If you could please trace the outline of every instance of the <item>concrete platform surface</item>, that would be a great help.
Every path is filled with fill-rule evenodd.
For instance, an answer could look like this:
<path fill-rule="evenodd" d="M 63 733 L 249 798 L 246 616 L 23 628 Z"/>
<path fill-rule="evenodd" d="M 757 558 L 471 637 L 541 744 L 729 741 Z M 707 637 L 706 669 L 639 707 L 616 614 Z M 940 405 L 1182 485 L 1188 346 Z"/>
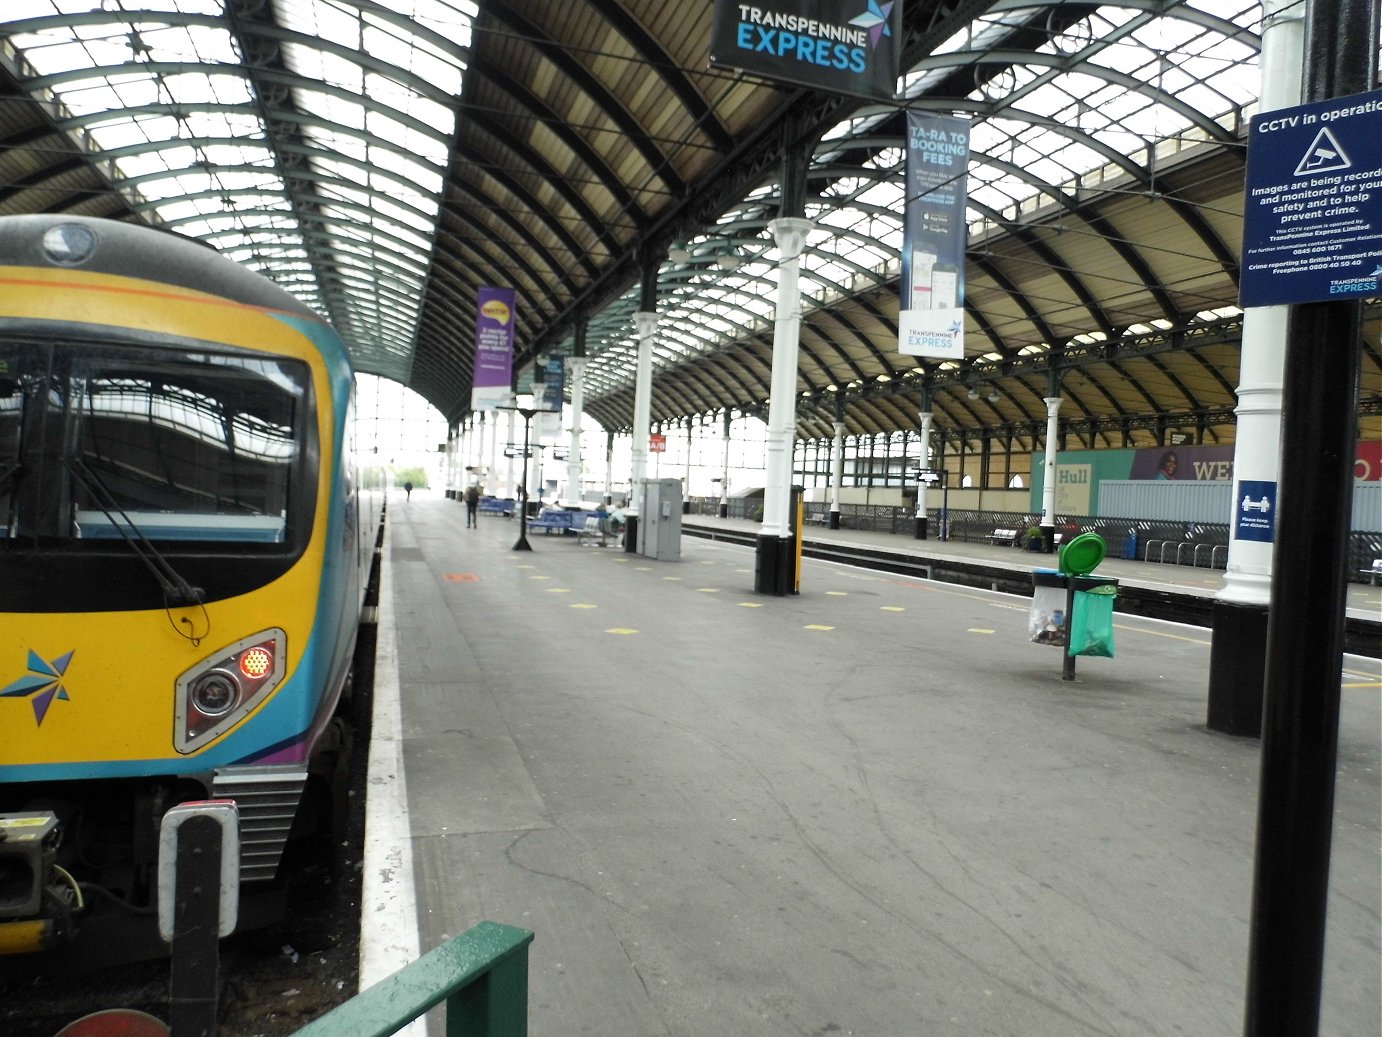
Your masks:
<path fill-rule="evenodd" d="M 1080 659 L 1077 682 L 1062 683 L 1060 651 L 1028 642 L 1026 599 L 808 561 L 802 595 L 779 599 L 753 594 L 752 550 L 684 536 L 680 562 L 662 562 L 546 536 L 515 552 L 516 521 L 485 517 L 471 530 L 458 503 L 417 495 L 390 507 L 387 556 L 396 625 L 402 737 L 422 951 L 486 918 L 532 929 L 529 1030 L 533 1037 L 759 1035 L 1223 1037 L 1241 1032 L 1258 781 L 1258 743 L 1204 731 L 1209 632 L 1136 617 L 1116 616 L 1117 658 Z M 1382 722 L 1378 662 L 1349 657 L 1344 683 L 1322 1034 L 1345 1037 L 1382 1032 L 1379 835 Z"/>

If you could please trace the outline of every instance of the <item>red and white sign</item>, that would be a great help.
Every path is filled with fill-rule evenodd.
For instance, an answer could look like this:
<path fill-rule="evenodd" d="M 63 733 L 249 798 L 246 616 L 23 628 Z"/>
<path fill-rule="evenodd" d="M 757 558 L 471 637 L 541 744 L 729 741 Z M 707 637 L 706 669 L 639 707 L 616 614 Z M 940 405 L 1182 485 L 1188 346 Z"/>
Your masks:
<path fill-rule="evenodd" d="M 653 453 L 658 453 L 665 452 L 666 446 L 666 437 L 662 434 L 650 434 L 649 439 L 649 451 Z"/>

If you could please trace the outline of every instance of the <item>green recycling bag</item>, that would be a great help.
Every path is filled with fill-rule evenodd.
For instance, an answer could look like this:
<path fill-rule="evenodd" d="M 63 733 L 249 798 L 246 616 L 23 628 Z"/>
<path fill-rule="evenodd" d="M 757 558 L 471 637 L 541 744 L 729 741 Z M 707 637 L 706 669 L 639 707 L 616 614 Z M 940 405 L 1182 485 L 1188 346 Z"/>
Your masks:
<path fill-rule="evenodd" d="M 1117 595 L 1117 583 L 1111 581 L 1085 589 L 1076 589 L 1073 603 L 1068 651 L 1072 655 L 1114 657 L 1114 626 L 1113 622 L 1114 602 Z"/>

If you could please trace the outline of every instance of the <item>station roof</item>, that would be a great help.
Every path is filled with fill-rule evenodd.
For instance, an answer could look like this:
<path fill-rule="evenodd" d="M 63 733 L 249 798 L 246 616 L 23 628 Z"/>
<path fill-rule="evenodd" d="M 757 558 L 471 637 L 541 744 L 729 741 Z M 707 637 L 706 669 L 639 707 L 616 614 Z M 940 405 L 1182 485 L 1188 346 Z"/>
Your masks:
<path fill-rule="evenodd" d="M 202 239 L 276 280 L 334 322 L 360 369 L 408 384 L 454 422 L 469 415 L 477 288 L 515 288 L 518 362 L 581 351 L 587 356 L 586 410 L 610 430 L 632 426 L 636 313 L 655 284 L 657 313 L 652 422 L 667 425 L 767 412 L 778 254 L 767 224 L 780 214 L 783 154 L 802 146 L 809 155 L 797 417 L 800 438 L 828 437 L 840 407 L 851 436 L 914 429 L 925 392 L 942 435 L 1007 437 L 1017 448 L 1044 435 L 1052 367 L 1061 372 L 1062 426 L 1090 446 L 1232 440 L 1242 314 L 1237 306 L 1246 130 L 1259 90 L 1260 3 L 1249 0 L 1123 0 L 1109 4 L 1004 0 L 908 0 L 903 13 L 902 74 L 890 103 L 827 94 L 709 66 L 710 0 L 8 0 L 0 23 L 0 213 L 63 212 L 148 222 Z M 971 122 L 964 360 L 920 360 L 897 352 L 906 109 L 962 116 Z M 1375 305 L 1365 326 L 1362 432 L 1382 436 L 1382 367 Z"/>

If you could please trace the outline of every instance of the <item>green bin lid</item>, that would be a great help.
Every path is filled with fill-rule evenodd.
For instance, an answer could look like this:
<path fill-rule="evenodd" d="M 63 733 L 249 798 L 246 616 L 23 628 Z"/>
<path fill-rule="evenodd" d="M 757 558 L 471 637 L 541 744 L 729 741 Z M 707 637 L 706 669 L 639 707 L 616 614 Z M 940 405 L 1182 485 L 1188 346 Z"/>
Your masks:
<path fill-rule="evenodd" d="M 1077 575 L 1087 575 L 1097 568 L 1107 555 L 1107 544 L 1098 533 L 1089 532 L 1077 535 L 1063 544 L 1058 555 L 1058 566 L 1062 573 Z"/>

